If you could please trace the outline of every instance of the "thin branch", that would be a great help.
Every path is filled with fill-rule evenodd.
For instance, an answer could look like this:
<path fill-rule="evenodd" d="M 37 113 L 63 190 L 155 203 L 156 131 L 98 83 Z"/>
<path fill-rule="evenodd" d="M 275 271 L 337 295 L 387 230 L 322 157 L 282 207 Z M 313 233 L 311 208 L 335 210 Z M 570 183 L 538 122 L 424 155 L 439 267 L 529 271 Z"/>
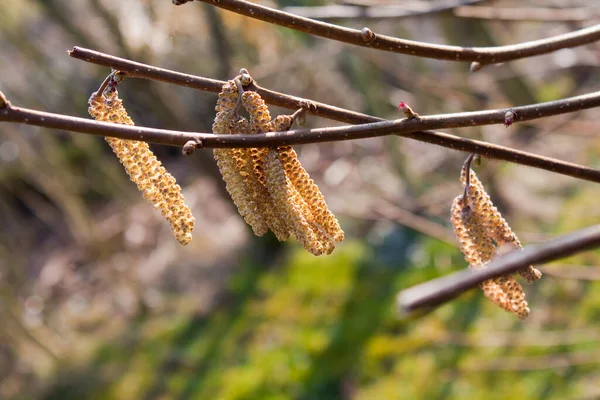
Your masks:
<path fill-rule="evenodd" d="M 444 115 L 424 116 L 419 118 L 384 121 L 344 127 L 336 127 L 313 129 L 304 129 L 256 134 L 215 135 L 211 133 L 190 132 L 120 125 L 17 107 L 6 102 L 4 108 L 0 108 L 0 121 L 21 123 L 95 135 L 109 136 L 166 145 L 183 146 L 189 141 L 197 142 L 202 147 L 212 148 L 223 147 L 262 147 L 340 141 L 375 137 L 393 134 L 452 149 L 474 153 L 490 158 L 507 161 L 538 168 L 582 179 L 600 183 L 600 170 L 590 168 L 493 144 L 460 137 L 440 132 L 421 130 L 455 127 L 468 127 L 498 123 L 504 123 L 505 109 Z M 600 92 L 551 102 L 511 108 L 519 120 L 529 120 L 594 107 L 600 105 Z"/>
<path fill-rule="evenodd" d="M 466 270 L 420 284 L 400 292 L 397 298 L 397 304 L 400 313 L 407 313 L 420 308 L 437 306 L 476 286 L 486 280 L 513 273 L 520 269 L 529 265 L 545 263 L 566 257 L 570 255 L 600 246 L 600 225 L 595 225 L 590 227 L 559 237 L 541 244 L 528 246 L 521 250 L 513 251 L 497 258 L 488 264 L 486 268 L 478 270 Z"/>
<path fill-rule="evenodd" d="M 74 46 L 68 53 L 70 57 L 124 72 L 129 77 L 148 79 L 210 92 L 219 93 L 225 81 L 201 77 L 165 69 L 113 56 L 89 49 Z M 293 96 L 288 95 L 257 87 L 257 91 L 266 102 L 273 105 L 294 110 L 305 107 L 308 101 L 311 105 L 309 112 L 314 115 L 346 123 L 355 124 L 370 122 L 382 121 L 383 119 L 368 115 Z"/>
<path fill-rule="evenodd" d="M 499 63 L 548 53 L 561 49 L 584 45 L 600 40 L 600 24 L 569 33 L 543 39 L 512 45 L 493 47 L 464 47 L 432 44 L 396 38 L 373 33 L 370 29 L 357 30 L 298 16 L 268 7 L 242 0 L 198 0 L 242 15 L 310 34 L 359 46 L 372 48 L 385 51 L 421 57 L 461 62 L 468 61 L 477 62 L 481 65 Z"/>

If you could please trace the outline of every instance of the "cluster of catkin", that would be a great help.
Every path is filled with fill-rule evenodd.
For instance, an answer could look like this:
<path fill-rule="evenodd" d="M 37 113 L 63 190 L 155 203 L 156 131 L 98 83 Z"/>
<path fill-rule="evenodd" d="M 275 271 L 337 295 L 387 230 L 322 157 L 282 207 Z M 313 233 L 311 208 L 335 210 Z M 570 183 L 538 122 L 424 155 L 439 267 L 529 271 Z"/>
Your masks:
<path fill-rule="evenodd" d="M 106 137 L 106 140 L 117 156 L 131 179 L 143 193 L 143 196 L 153 204 L 169 222 L 174 235 L 181 244 L 186 245 L 191 241 L 195 220 L 189 208 L 185 203 L 180 186 L 176 183 L 175 179 L 163 166 L 150 149 L 146 142 Z M 90 97 L 88 111 L 93 118 L 99 121 L 128 125 L 134 125 L 119 97 L 115 83 L 110 85 L 101 93 L 94 92 Z"/>
<path fill-rule="evenodd" d="M 461 181 L 466 191 L 454 200 L 451 210 L 451 219 L 454 230 L 459 240 L 461 249 L 471 268 L 484 268 L 495 256 L 500 246 L 509 246 L 515 248 L 522 248 L 521 243 L 490 199 L 481 182 L 470 168 L 469 163 L 465 163 L 461 173 Z M 526 318 L 530 313 L 523 289 L 513 276 L 507 275 L 485 281 L 480 285 L 485 295 L 495 304 L 507 311 L 515 313 L 521 319 Z M 541 278 L 541 272 L 533 267 L 529 266 L 517 272 L 528 282 L 533 282 Z"/>
<path fill-rule="evenodd" d="M 280 242 L 288 239 L 291 234 L 313 255 L 329 254 L 333 251 L 335 242 L 343 240 L 344 234 L 336 218 L 330 211 L 318 187 L 301 165 L 294 150 L 289 145 L 275 148 L 214 149 L 214 156 L 233 201 L 242 217 L 252 228 L 256 235 L 261 236 L 272 230 Z M 213 134 L 229 134 L 238 132 L 257 133 L 288 130 L 293 122 L 293 117 L 282 115 L 272 120 L 267 106 L 259 94 L 253 91 L 245 91 L 240 87 L 243 80 L 237 79 L 226 82 L 219 94 L 216 109 L 217 113 L 213 126 Z M 248 120 L 236 112 L 239 101 L 250 115 Z M 242 76 L 247 82 L 251 79 L 248 74 Z"/>

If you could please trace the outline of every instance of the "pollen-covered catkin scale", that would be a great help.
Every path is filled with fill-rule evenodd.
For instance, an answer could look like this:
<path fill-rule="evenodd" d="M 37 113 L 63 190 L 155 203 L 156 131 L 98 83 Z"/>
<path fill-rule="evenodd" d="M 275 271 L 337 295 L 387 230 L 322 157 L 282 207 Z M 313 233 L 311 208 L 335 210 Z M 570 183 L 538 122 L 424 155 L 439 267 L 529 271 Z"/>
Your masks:
<path fill-rule="evenodd" d="M 490 197 L 486 192 L 481 181 L 477 177 L 474 171 L 470 169 L 469 176 L 470 183 L 467 192 L 469 203 L 481 217 L 489 235 L 499 246 L 508 245 L 518 249 L 523 248 L 519 240 L 499 211 L 493 204 Z M 527 282 L 533 282 L 541 278 L 542 273 L 531 265 L 518 271 L 518 272 Z M 465 186 L 466 178 L 466 168 L 463 167 L 461 174 L 461 181 Z"/>
<path fill-rule="evenodd" d="M 106 137 L 107 141 L 121 162 L 131 179 L 143 193 L 144 197 L 151 201 L 155 208 L 160 210 L 162 214 L 170 223 L 172 232 L 180 243 L 186 245 L 191 241 L 195 220 L 182 195 L 180 186 L 176 184 L 175 178 L 169 174 L 152 152 L 146 142 L 137 141 Z M 97 120 L 127 125 L 135 125 L 123 106 L 115 88 L 111 88 L 100 95 L 93 93 L 89 101 L 89 114 Z"/>
<path fill-rule="evenodd" d="M 268 190 L 271 196 L 273 203 L 281 218 L 285 220 L 298 241 L 313 255 L 321 255 L 324 251 L 322 244 L 318 239 L 311 225 L 306 216 L 307 207 L 303 205 L 301 198 L 287 177 L 276 149 L 269 149 L 265 155 L 264 168 L 266 184 Z"/>
<path fill-rule="evenodd" d="M 288 239 L 290 234 L 289 230 L 284 219 L 280 218 L 273 204 L 267 188 L 264 183 L 263 158 L 267 149 L 246 148 L 244 149 L 234 149 L 240 153 L 237 156 L 244 160 L 242 169 L 240 171 L 244 179 L 246 187 L 257 207 L 258 211 L 263 217 L 268 229 L 271 229 L 279 241 L 284 241 Z M 252 128 L 250 122 L 244 118 L 238 121 L 237 129 L 239 132 L 252 133 L 257 133 Z M 259 153 L 258 150 L 264 150 L 265 152 Z"/>
<path fill-rule="evenodd" d="M 240 164 L 244 161 L 240 157 L 239 149 L 230 149 L 220 148 L 213 150 L 213 154 L 219 168 L 227 189 L 240 214 L 248 224 L 252 227 L 253 231 L 257 236 L 261 236 L 267 233 L 269 228 L 252 197 L 252 193 L 247 190 L 244 178 L 240 172 L 245 166 Z M 234 110 L 237 100 L 238 93 L 236 84 L 232 81 L 228 81 L 223 87 L 218 99 L 217 106 L 217 114 L 213 126 L 213 133 L 218 134 L 230 134 L 234 132 L 238 124 L 239 119 Z"/>
<path fill-rule="evenodd" d="M 455 198 L 451 210 L 451 221 L 455 232 L 459 240 L 461 248 L 466 260 L 473 269 L 483 268 L 491 261 L 495 253 L 495 246 L 492 239 L 488 234 L 486 226 L 477 211 L 477 207 L 466 203 L 462 195 Z M 512 276 L 500 277 L 484 281 L 480 285 L 484 293 L 493 303 L 506 310 L 515 313 L 522 319 L 528 315 L 529 309 L 522 288 Z"/>

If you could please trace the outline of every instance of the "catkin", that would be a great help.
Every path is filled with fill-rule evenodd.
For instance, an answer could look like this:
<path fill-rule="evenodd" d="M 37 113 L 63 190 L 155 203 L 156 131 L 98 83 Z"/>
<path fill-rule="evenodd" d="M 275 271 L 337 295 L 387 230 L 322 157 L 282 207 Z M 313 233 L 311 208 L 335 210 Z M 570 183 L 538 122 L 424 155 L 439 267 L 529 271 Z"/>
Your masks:
<path fill-rule="evenodd" d="M 299 163 L 295 151 L 288 146 L 278 148 L 214 149 L 214 155 L 230 194 L 239 212 L 257 235 L 263 235 L 270 229 L 280 241 L 288 239 L 291 234 L 313 255 L 330 254 L 334 248 L 334 243 L 343 240 L 344 235 L 335 217 L 329 210 L 321 193 L 316 185 Z M 259 94 L 253 91 L 244 91 L 240 99 L 237 82 L 243 82 L 244 75 L 238 80 L 230 80 L 224 84 L 216 105 L 217 114 L 213 126 L 213 134 L 230 134 L 235 132 L 258 133 L 287 130 L 291 127 L 294 119 L 290 116 L 279 116 L 272 121 L 268 107 Z M 238 102 L 242 104 L 250 116 L 248 120 L 238 115 L 236 109 Z"/>
<path fill-rule="evenodd" d="M 332 253 L 334 247 L 334 243 L 343 240 L 344 235 L 335 217 L 329 210 L 322 195 L 317 186 L 301 165 L 294 150 L 289 146 L 282 146 L 276 149 L 255 149 L 253 154 L 255 162 L 255 169 L 260 179 L 267 187 L 280 220 L 284 221 L 289 230 L 293 232 L 299 242 L 310 252 L 315 255 Z M 250 116 L 251 128 L 257 132 L 285 131 L 290 128 L 293 122 L 292 117 L 283 115 L 277 117 L 272 121 L 267 105 L 257 92 L 247 91 L 242 94 L 242 103 Z M 279 182 L 277 187 L 273 182 Z M 267 158 L 269 163 L 267 168 Z"/>
<path fill-rule="evenodd" d="M 143 194 L 162 214 L 169 222 L 174 235 L 181 244 L 186 245 L 191 241 L 195 220 L 181 193 L 181 188 L 176 182 L 174 177 L 168 173 L 150 149 L 146 142 L 137 141 L 106 137 L 106 140 L 117 156 L 132 180 Z M 95 119 L 101 121 L 127 125 L 135 125 L 122 104 L 115 87 L 110 87 L 102 94 L 93 93 L 89 101 L 89 113 Z"/>
<path fill-rule="evenodd" d="M 266 183 L 274 205 L 280 216 L 286 223 L 294 234 L 297 240 L 313 255 L 321 255 L 324 251 L 322 243 L 319 241 L 307 217 L 306 219 L 308 208 L 301 200 L 300 196 L 292 185 L 286 175 L 278 153 L 276 149 L 269 149 L 265 157 L 264 168 Z"/>
<path fill-rule="evenodd" d="M 477 269 L 483 268 L 491 261 L 495 254 L 495 246 L 492 239 L 489 235 L 482 217 L 477 211 L 479 205 L 472 206 L 466 203 L 462 195 L 455 198 L 451 210 L 451 220 L 455 233 L 459 240 L 462 251 L 471 268 Z M 528 316 L 529 310 L 522 287 L 512 276 L 503 276 L 482 282 L 480 286 L 485 296 L 492 302 L 507 311 L 515 313 L 521 320 Z"/>
<path fill-rule="evenodd" d="M 475 208 L 476 213 L 482 217 L 482 223 L 486 228 L 488 235 L 496 242 L 498 246 L 507 245 L 519 249 L 523 247 L 517 236 L 512 230 L 497 208 L 493 204 L 490 197 L 486 192 L 481 181 L 477 177 L 474 171 L 470 169 L 470 183 L 467 189 L 467 195 L 470 205 Z M 529 266 L 517 271 L 527 282 L 533 282 L 541 278 L 542 274 L 540 271 L 532 266 Z M 463 168 L 461 174 L 461 182 L 466 186 L 466 168 Z"/>
<path fill-rule="evenodd" d="M 242 172 L 245 168 L 248 161 L 243 155 L 240 149 L 226 149 L 214 149 L 213 154 L 223 178 L 226 184 L 226 188 L 238 210 L 240 214 L 244 219 L 252 228 L 254 233 L 258 236 L 262 236 L 267 233 L 269 228 L 262 214 L 259 209 L 257 202 L 253 199 L 253 194 L 247 187 Z M 234 81 L 228 81 L 223 86 L 222 90 L 219 94 L 216 108 L 217 114 L 213 126 L 213 133 L 218 134 L 230 134 L 234 132 L 239 122 L 239 118 L 234 111 L 238 96 L 237 87 Z"/>

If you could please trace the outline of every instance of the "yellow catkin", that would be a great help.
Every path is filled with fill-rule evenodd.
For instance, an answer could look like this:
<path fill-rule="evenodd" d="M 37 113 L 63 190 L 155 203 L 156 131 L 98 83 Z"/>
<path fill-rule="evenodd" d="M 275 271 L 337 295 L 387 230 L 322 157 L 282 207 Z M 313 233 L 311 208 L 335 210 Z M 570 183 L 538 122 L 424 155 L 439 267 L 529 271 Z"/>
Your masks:
<path fill-rule="evenodd" d="M 343 240 L 344 234 L 336 218 L 329 210 L 323 196 L 317 186 L 300 163 L 294 150 L 291 146 L 279 146 L 278 150 L 287 178 L 292 185 L 300 206 L 306 218 L 310 223 L 317 238 L 323 247 L 326 254 L 330 254 L 335 249 L 334 242 L 338 242 Z M 272 130 L 277 131 L 282 131 L 289 130 L 293 123 L 292 117 L 288 115 L 279 115 L 272 122 Z"/>
<path fill-rule="evenodd" d="M 462 195 L 455 198 L 451 210 L 451 220 L 455 233 L 459 239 L 461 250 L 470 266 L 475 269 L 482 268 L 491 261 L 495 254 L 495 245 L 492 239 L 488 234 L 487 229 L 481 217 L 476 211 L 477 207 L 472 207 L 466 203 Z M 522 287 L 518 283 L 512 276 L 503 276 L 482 282 L 480 286 L 484 294 L 491 302 L 508 311 L 516 314 L 522 320 L 528 316 L 529 310 Z"/>
<path fill-rule="evenodd" d="M 469 174 L 470 176 L 470 184 L 467 193 L 470 205 L 476 208 L 477 214 L 484 218 L 482 222 L 486 227 L 488 234 L 499 246 L 508 245 L 514 248 L 521 249 L 522 245 L 517 236 L 512 230 L 497 208 L 493 204 L 490 197 L 485 190 L 482 183 L 478 178 L 472 169 Z M 531 265 L 518 271 L 519 274 L 528 282 L 533 282 L 541 278 L 542 273 Z M 463 167 L 461 174 L 461 181 L 465 186 L 466 174 L 466 169 Z"/>
<path fill-rule="evenodd" d="M 239 149 L 215 149 L 214 154 L 230 194 L 240 213 L 258 236 L 271 229 L 279 240 L 285 240 L 293 233 L 297 240 L 311 253 L 317 255 L 333 252 L 334 242 L 343 240 L 343 232 L 332 213 L 328 209 L 321 193 L 300 164 L 294 151 L 290 148 L 284 147 L 284 153 L 278 149 L 259 148 Z M 233 132 L 260 133 L 289 129 L 293 121 L 290 116 L 281 116 L 272 121 L 267 105 L 256 92 L 246 91 L 242 94 L 241 103 L 250 115 L 249 121 L 237 115 L 235 108 L 238 103 L 238 92 L 236 81 L 229 81 L 223 86 L 216 108 L 217 114 L 212 131 L 217 134 L 229 134 Z M 283 158 L 287 161 L 290 172 L 289 176 L 283 164 Z"/>
<path fill-rule="evenodd" d="M 143 194 L 162 214 L 169 222 L 174 235 L 181 244 L 186 245 L 191 241 L 195 220 L 181 193 L 181 188 L 176 182 L 174 177 L 169 174 L 149 148 L 148 144 L 144 142 L 107 137 L 106 139 L 124 167 L 130 178 L 138 187 Z M 111 88 L 102 95 L 98 96 L 94 92 L 89 101 L 89 114 L 97 120 L 127 125 L 135 125 L 127 113 L 115 89 Z"/>
<path fill-rule="evenodd" d="M 243 160 L 243 166 L 240 172 L 242 174 L 247 189 L 257 206 L 258 210 L 262 215 L 266 223 L 267 229 L 271 229 L 279 241 L 283 241 L 288 239 L 290 234 L 289 229 L 284 220 L 280 218 L 273 204 L 264 180 L 263 163 L 264 151 L 261 155 L 257 148 L 248 148 L 244 149 L 236 149 L 239 153 L 236 155 Z M 248 133 L 256 133 L 247 119 L 241 118 L 238 122 L 238 131 Z"/>
<path fill-rule="evenodd" d="M 284 169 L 276 149 L 269 149 L 265 155 L 264 164 L 264 170 L 267 189 L 268 189 L 275 208 L 278 211 L 280 218 L 284 220 L 294 234 L 297 240 L 313 255 L 319 255 L 323 254 L 325 250 L 322 244 L 318 239 L 316 234 L 306 216 L 307 206 L 304 206 L 299 195 L 285 174 Z"/>
<path fill-rule="evenodd" d="M 252 193 L 248 190 L 241 172 L 245 167 L 246 160 L 244 160 L 238 149 L 214 149 L 213 154 L 223 178 L 226 184 L 226 188 L 238 210 L 240 214 L 251 227 L 256 235 L 261 236 L 267 233 L 269 228 L 256 202 L 254 201 Z M 234 81 L 229 81 L 224 84 L 218 99 L 216 110 L 217 114 L 213 126 L 213 133 L 218 134 L 229 134 L 234 133 L 239 122 L 239 118 L 235 113 L 235 107 L 238 96 L 237 87 Z"/>

